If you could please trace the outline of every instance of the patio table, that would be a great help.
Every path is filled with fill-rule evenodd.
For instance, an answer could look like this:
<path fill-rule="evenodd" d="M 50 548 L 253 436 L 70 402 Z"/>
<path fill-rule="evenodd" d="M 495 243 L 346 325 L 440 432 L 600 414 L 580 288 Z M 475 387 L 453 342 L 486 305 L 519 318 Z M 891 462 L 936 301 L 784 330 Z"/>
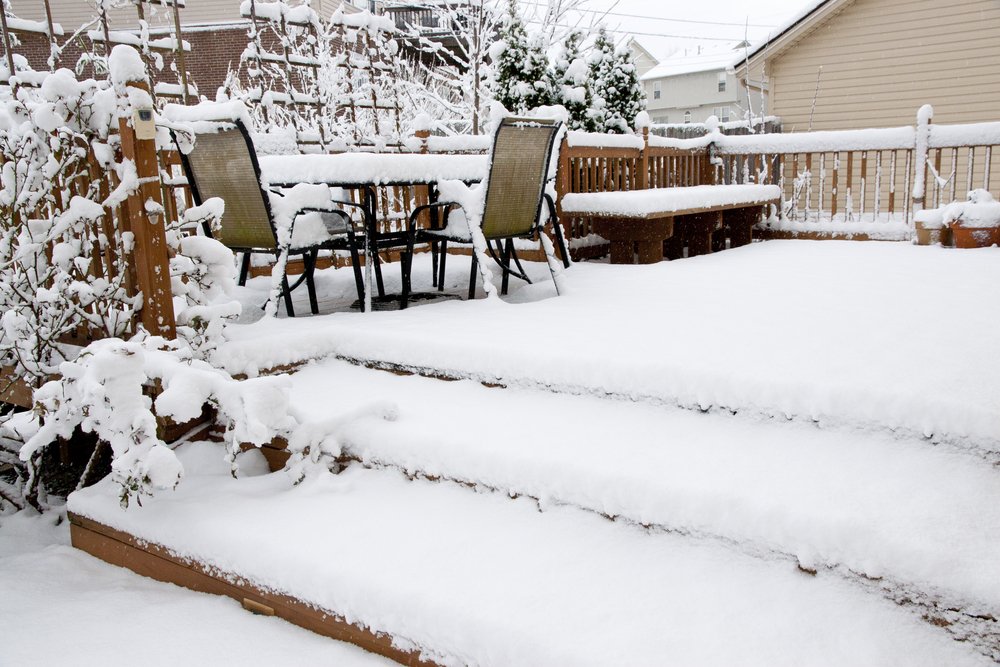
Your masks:
<path fill-rule="evenodd" d="M 292 187 L 302 183 L 318 184 L 359 190 L 364 193 L 361 204 L 366 226 L 364 285 L 365 289 L 364 310 L 370 312 L 372 274 L 380 235 L 377 229 L 375 187 L 429 185 L 432 201 L 436 184 L 445 180 L 458 180 L 470 183 L 487 179 L 490 158 L 486 155 L 451 155 L 383 153 L 319 154 L 258 157 L 262 186 L 266 188 Z"/>

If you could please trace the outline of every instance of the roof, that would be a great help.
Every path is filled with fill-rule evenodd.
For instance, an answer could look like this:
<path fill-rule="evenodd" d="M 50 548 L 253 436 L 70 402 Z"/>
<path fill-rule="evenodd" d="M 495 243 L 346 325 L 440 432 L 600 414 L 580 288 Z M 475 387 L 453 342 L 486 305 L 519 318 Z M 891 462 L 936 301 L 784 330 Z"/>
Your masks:
<path fill-rule="evenodd" d="M 702 47 L 699 53 L 692 54 L 683 52 L 679 52 L 659 62 L 659 64 L 641 77 L 643 81 L 708 71 L 729 69 L 735 60 L 742 60 L 742 49 L 739 54 L 734 48 L 740 43 L 735 41 L 724 46 Z"/>

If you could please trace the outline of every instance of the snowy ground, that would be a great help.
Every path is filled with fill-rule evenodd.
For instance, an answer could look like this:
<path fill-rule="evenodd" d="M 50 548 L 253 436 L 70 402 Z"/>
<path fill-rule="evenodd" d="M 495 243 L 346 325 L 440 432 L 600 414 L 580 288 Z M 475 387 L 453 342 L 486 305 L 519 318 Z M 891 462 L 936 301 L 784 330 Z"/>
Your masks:
<path fill-rule="evenodd" d="M 299 410 L 317 421 L 350 414 L 335 432 L 344 455 L 357 461 L 338 476 L 322 474 L 293 487 L 286 473 L 265 475 L 253 453 L 245 457 L 244 476 L 233 480 L 218 445 L 191 443 L 178 450 L 188 473 L 179 487 L 124 513 L 108 481 L 71 497 L 70 509 L 385 632 L 443 662 L 458 664 L 981 664 L 1000 659 L 1000 495 L 996 464 L 1000 447 L 1000 315 L 996 306 L 1000 250 L 957 251 L 900 244 L 771 242 L 700 258 L 643 267 L 580 263 L 565 274 L 566 295 L 556 298 L 543 266 L 532 266 L 538 284 L 514 290 L 504 303 L 451 301 L 418 305 L 404 312 L 351 313 L 251 322 L 266 280 L 253 281 L 240 295 L 249 305 L 246 322 L 232 326 L 218 361 L 233 371 L 250 371 L 316 358 L 290 375 L 291 398 Z M 325 312 L 341 309 L 353 299 L 350 271 L 330 269 L 318 277 Z M 469 378 L 456 382 L 365 369 L 332 357 L 337 355 Z M 467 259 L 451 258 L 448 291 L 462 292 L 468 275 Z M 428 282 L 429 257 L 415 266 L 417 280 Z M 398 285 L 391 265 L 385 270 L 390 290 Z"/>
<path fill-rule="evenodd" d="M 233 664 L 271 666 L 288 664 L 289 655 L 294 655 L 296 664 L 359 667 L 394 664 L 349 645 L 326 639 L 277 619 L 250 615 L 234 600 L 196 593 L 176 586 L 157 582 L 105 563 L 69 546 L 69 528 L 61 513 L 43 517 L 21 513 L 0 518 L 0 626 L 5 630 L 0 642 L 0 664 L 11 667 L 61 665 L 114 667 L 132 665 L 222 665 Z"/>

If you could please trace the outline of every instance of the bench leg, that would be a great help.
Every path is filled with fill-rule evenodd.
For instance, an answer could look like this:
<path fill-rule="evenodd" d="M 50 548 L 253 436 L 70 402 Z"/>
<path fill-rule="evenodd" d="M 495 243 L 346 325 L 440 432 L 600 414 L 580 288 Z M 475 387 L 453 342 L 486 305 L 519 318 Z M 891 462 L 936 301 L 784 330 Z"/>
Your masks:
<path fill-rule="evenodd" d="M 638 264 L 650 264 L 660 262 L 663 258 L 664 241 L 660 239 L 654 240 L 642 240 L 637 243 L 638 249 Z"/>
<path fill-rule="evenodd" d="M 634 244 L 630 241 L 610 241 L 610 260 L 612 264 L 634 264 Z"/>
<path fill-rule="evenodd" d="M 725 228 L 720 228 L 711 233 L 711 250 L 713 253 L 722 251 L 726 249 L 726 244 L 727 234 Z"/>
<path fill-rule="evenodd" d="M 663 256 L 670 260 L 675 260 L 683 257 L 683 251 L 684 243 L 681 234 L 675 232 L 673 236 L 665 240 L 662 245 L 663 247 Z"/>
<path fill-rule="evenodd" d="M 709 254 L 712 250 L 712 233 L 722 225 L 722 211 L 710 213 L 700 214 L 691 217 L 690 235 L 688 241 L 688 257 Z"/>
<path fill-rule="evenodd" d="M 749 244 L 752 240 L 752 228 L 756 224 L 759 213 L 757 206 L 752 208 L 739 209 L 726 212 L 726 225 L 729 229 L 730 247 L 734 248 Z"/>

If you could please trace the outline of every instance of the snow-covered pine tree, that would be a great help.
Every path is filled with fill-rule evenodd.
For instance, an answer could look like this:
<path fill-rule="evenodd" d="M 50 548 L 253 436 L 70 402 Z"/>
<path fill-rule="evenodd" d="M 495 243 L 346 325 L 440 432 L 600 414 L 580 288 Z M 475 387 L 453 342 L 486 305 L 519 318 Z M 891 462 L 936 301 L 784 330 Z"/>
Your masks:
<path fill-rule="evenodd" d="M 627 48 L 620 48 L 614 55 L 612 66 L 601 81 L 601 94 L 605 103 L 604 132 L 624 134 L 630 132 L 635 118 L 645 107 L 645 98 L 631 53 Z"/>
<path fill-rule="evenodd" d="M 590 108 L 588 112 L 588 130 L 596 132 L 604 132 L 606 128 L 606 121 L 607 117 L 605 96 L 607 87 L 605 80 L 609 78 L 615 63 L 614 43 L 606 28 L 601 27 L 596 38 L 588 59 L 591 94 Z"/>
<path fill-rule="evenodd" d="M 538 106 L 551 104 L 554 100 L 554 78 L 547 59 L 544 40 L 540 35 L 529 38 L 523 20 L 518 13 L 517 0 L 509 0 L 500 35 L 499 47 L 493 54 L 495 60 L 494 71 L 494 98 L 511 112 L 521 113 Z"/>
<path fill-rule="evenodd" d="M 574 31 L 566 37 L 563 51 L 556 60 L 554 67 L 554 75 L 557 88 L 557 101 L 565 107 L 569 114 L 569 128 L 575 130 L 592 130 L 594 121 L 589 114 L 593 99 L 590 83 L 590 70 L 581 50 L 581 45 L 585 37 L 583 31 Z"/>

